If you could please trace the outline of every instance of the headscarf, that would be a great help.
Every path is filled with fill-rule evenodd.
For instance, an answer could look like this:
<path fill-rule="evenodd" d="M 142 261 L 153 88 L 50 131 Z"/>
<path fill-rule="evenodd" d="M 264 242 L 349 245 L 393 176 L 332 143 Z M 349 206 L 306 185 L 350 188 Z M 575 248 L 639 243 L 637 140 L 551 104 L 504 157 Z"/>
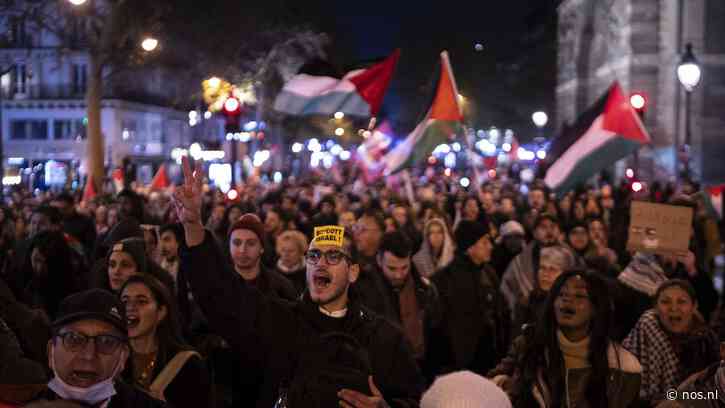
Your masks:
<path fill-rule="evenodd" d="M 643 400 L 654 401 L 662 399 L 668 389 L 676 389 L 679 384 L 680 378 L 679 368 L 680 364 L 679 360 L 666 333 L 660 324 L 655 309 L 650 309 L 644 313 L 623 343 L 624 347 L 635 355 L 643 366 L 642 380 L 640 388 L 640 396 Z"/>
<path fill-rule="evenodd" d="M 414 255 L 412 259 L 419 273 L 423 276 L 428 278 L 451 263 L 454 257 L 455 245 L 449 232 L 445 222 L 439 218 L 431 218 L 425 223 L 423 234 L 423 243 L 419 251 Z M 428 237 L 430 227 L 435 224 L 439 225 L 442 229 L 444 236 L 443 246 L 440 256 L 436 262 Z"/>

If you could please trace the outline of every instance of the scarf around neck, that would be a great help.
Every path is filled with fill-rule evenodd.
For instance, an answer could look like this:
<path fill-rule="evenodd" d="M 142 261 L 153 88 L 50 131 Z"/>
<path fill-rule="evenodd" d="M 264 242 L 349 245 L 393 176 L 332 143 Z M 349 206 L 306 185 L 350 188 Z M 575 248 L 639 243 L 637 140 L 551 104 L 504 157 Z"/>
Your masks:
<path fill-rule="evenodd" d="M 565 336 L 561 330 L 557 330 L 557 334 L 559 346 L 565 361 L 565 367 L 568 369 L 577 369 L 590 367 L 590 363 L 588 359 L 589 346 L 590 342 L 590 337 L 587 337 L 577 342 L 571 341 Z"/>

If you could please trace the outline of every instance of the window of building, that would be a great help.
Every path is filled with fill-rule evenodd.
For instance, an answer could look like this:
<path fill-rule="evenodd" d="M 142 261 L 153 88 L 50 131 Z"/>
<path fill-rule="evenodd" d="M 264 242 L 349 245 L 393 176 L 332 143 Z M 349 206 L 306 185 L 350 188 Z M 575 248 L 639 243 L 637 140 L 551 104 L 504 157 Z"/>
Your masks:
<path fill-rule="evenodd" d="M 23 94 L 27 93 L 27 66 L 24 64 L 16 64 L 15 67 L 15 73 L 14 71 L 16 92 Z"/>
<path fill-rule="evenodd" d="M 26 22 L 24 18 L 18 17 L 13 17 L 10 21 L 10 40 L 12 44 L 17 45 L 26 45 L 27 43 L 28 37 L 26 29 Z"/>
<path fill-rule="evenodd" d="M 136 120 L 132 119 L 123 119 L 121 124 L 122 130 L 122 141 L 131 141 L 136 140 L 137 124 Z"/>
<path fill-rule="evenodd" d="M 11 121 L 11 132 L 10 139 L 17 140 L 46 140 L 48 137 L 48 120 L 38 120 L 32 119 L 30 120 L 15 120 Z"/>
<path fill-rule="evenodd" d="M 87 64 L 73 64 L 72 75 L 72 90 L 74 94 L 85 94 L 87 87 Z"/>
<path fill-rule="evenodd" d="M 82 119 L 56 119 L 53 123 L 53 140 L 84 140 L 86 137 L 86 127 Z"/>

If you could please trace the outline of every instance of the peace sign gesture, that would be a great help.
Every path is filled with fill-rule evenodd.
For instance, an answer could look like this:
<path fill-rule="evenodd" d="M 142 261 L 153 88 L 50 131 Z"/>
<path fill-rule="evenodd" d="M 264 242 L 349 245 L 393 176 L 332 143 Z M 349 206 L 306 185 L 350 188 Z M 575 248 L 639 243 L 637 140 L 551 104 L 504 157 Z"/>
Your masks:
<path fill-rule="evenodd" d="M 203 241 L 204 233 L 203 226 L 201 222 L 201 213 L 203 189 L 203 171 L 201 161 L 197 162 L 193 173 L 189 158 L 185 155 L 182 159 L 182 164 L 184 179 L 183 185 L 178 187 L 173 195 L 173 202 L 177 212 L 177 216 L 184 226 L 187 245 L 192 246 L 199 244 Z"/>

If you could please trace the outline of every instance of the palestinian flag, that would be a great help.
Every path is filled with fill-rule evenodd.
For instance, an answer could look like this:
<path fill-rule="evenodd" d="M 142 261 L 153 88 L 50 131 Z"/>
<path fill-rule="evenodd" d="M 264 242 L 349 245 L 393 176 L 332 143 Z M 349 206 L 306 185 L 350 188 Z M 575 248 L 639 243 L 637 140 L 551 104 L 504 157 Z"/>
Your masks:
<path fill-rule="evenodd" d="M 162 164 L 157 171 L 156 175 L 153 178 L 150 185 L 150 190 L 162 190 L 167 188 L 170 184 L 165 168 L 166 168 L 165 164 Z"/>
<path fill-rule="evenodd" d="M 619 84 L 615 81 L 606 93 L 590 108 L 580 116 L 572 126 L 565 126 L 560 136 L 554 140 L 547 156 L 548 167 L 545 178 L 546 184 L 558 193 L 564 193 L 571 190 L 578 184 L 585 182 L 593 175 L 636 151 L 644 144 L 650 143 L 650 137 L 636 112 L 632 107 L 620 88 Z"/>
<path fill-rule="evenodd" d="M 383 61 L 366 69 L 349 71 L 342 79 L 331 76 L 335 74 L 300 73 L 287 82 L 276 98 L 274 105 L 275 110 L 292 115 L 310 115 L 314 114 L 329 115 L 340 112 L 354 116 L 366 117 L 375 116 L 379 111 L 399 57 L 400 52 L 397 50 Z M 303 67 L 303 72 L 311 69 Z"/>
<path fill-rule="evenodd" d="M 723 193 L 725 193 L 725 183 L 720 185 L 712 186 L 705 188 L 707 194 L 706 196 L 709 200 L 709 205 L 712 209 L 719 219 L 722 219 L 723 211 Z"/>
<path fill-rule="evenodd" d="M 122 169 L 118 168 L 112 172 L 112 178 L 114 186 L 116 192 L 121 192 L 119 191 L 123 190 L 124 184 L 124 180 L 123 173 Z"/>
<path fill-rule="evenodd" d="M 426 160 L 438 144 L 448 142 L 451 136 L 461 132 L 463 115 L 458 102 L 458 92 L 447 52 L 443 51 L 441 55 L 441 72 L 433 102 L 425 117 L 405 140 L 396 146 L 382 158 L 386 165 L 386 174 L 392 174 Z"/>
<path fill-rule="evenodd" d="M 94 184 L 92 175 L 88 175 L 84 189 L 82 199 L 82 201 L 87 202 L 88 202 L 94 199 L 97 195 L 97 193 Z"/>

